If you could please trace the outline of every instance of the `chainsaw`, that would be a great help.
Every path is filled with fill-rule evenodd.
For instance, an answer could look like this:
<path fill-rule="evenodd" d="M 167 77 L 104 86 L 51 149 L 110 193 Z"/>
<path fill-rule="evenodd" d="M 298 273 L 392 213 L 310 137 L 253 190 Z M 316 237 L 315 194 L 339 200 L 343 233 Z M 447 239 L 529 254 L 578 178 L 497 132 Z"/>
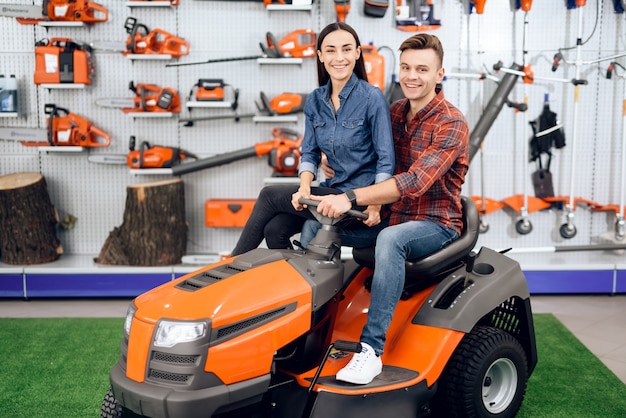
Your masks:
<path fill-rule="evenodd" d="M 159 146 L 152 146 L 146 141 L 142 142 L 138 150 L 135 149 L 135 137 L 131 135 L 130 144 L 130 151 L 127 156 L 126 163 L 132 169 L 157 168 L 170 168 L 188 158 L 197 159 L 195 155 L 179 148 Z"/>
<path fill-rule="evenodd" d="M 226 164 L 243 159 L 255 156 L 259 157 L 264 155 L 268 155 L 268 164 L 272 167 L 274 176 L 296 176 L 300 159 L 300 148 L 302 141 L 302 136 L 296 132 L 291 130 L 280 128 L 274 128 L 272 132 L 274 137 L 273 140 L 267 141 L 262 143 L 258 143 L 253 146 L 230 152 L 213 156 L 188 163 L 177 165 L 172 168 L 172 175 L 181 175 Z"/>
<path fill-rule="evenodd" d="M 92 125 L 87 119 L 71 113 L 66 109 L 58 107 L 53 104 L 46 104 L 44 110 L 48 116 L 46 129 L 30 128 L 0 128 L 0 139 L 18 141 L 27 146 L 70 146 L 93 147 L 104 147 L 110 145 L 110 136 L 101 130 Z"/>
<path fill-rule="evenodd" d="M 127 17 L 124 27 L 129 35 L 125 43 L 100 41 L 95 41 L 90 44 L 93 49 L 122 52 L 123 55 L 168 55 L 174 58 L 178 58 L 189 54 L 189 43 L 183 39 L 160 29 L 155 29 L 151 30 L 145 25 L 137 22 L 137 19 L 133 17 Z"/>
<path fill-rule="evenodd" d="M 91 84 L 91 80 L 95 73 L 95 68 L 92 57 L 90 45 L 75 42 L 68 38 L 53 38 L 38 41 L 35 45 L 35 63 L 34 84 L 44 84 L 48 83 L 53 84 L 65 83 L 84 84 Z"/>
<path fill-rule="evenodd" d="M 428 31 L 437 29 L 441 27 L 441 21 L 435 18 L 435 10 L 433 0 L 397 0 L 397 5 L 395 21 L 396 29 L 403 31 Z"/>
<path fill-rule="evenodd" d="M 125 98 L 104 98 L 96 99 L 95 104 L 103 107 L 116 108 L 121 108 L 124 113 L 162 112 L 180 113 L 181 108 L 179 95 L 177 91 L 168 87 L 164 88 L 151 84 L 145 84 L 141 83 L 135 86 L 132 80 L 129 84 L 129 89 L 135 93 L 135 97 Z"/>
<path fill-rule="evenodd" d="M 37 24 L 44 21 L 61 22 L 81 22 L 87 24 L 92 24 L 100 22 L 104 22 L 108 20 L 108 10 L 104 7 L 96 3 L 85 0 L 43 0 L 42 6 L 28 5 L 4 4 L 0 4 L 0 16 L 15 17 L 20 24 Z"/>
<path fill-rule="evenodd" d="M 311 29 L 299 29 L 289 33 L 279 41 L 275 37 L 271 32 L 266 32 L 266 44 L 261 43 L 259 44 L 263 54 L 259 55 L 225 58 L 212 59 L 203 61 L 166 64 L 166 67 L 184 66 L 214 63 L 250 60 L 265 58 L 279 59 L 280 58 L 311 58 L 316 56 L 316 33 Z"/>

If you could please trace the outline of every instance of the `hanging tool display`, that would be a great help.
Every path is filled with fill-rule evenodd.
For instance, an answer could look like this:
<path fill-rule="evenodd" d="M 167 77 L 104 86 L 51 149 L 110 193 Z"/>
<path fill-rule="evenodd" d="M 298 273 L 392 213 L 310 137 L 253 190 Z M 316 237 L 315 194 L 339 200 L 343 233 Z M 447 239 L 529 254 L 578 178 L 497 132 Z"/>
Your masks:
<path fill-rule="evenodd" d="M 123 98 L 101 98 L 95 100 L 95 104 L 99 106 L 113 108 L 119 108 L 125 113 L 160 113 L 165 112 L 176 113 L 180 113 L 181 107 L 180 98 L 178 92 L 172 88 L 167 87 L 163 88 L 153 84 L 147 84 L 141 83 L 136 85 L 131 81 L 128 88 L 135 93 L 135 97 Z"/>
<path fill-rule="evenodd" d="M 215 63 L 248 60 L 254 60 L 264 58 L 271 58 L 275 59 L 284 58 L 311 58 L 316 56 L 316 33 L 311 29 L 299 29 L 289 33 L 279 41 L 274 36 L 271 32 L 266 32 L 266 44 L 260 43 L 262 54 L 258 55 L 237 57 L 212 59 L 204 61 L 174 63 L 166 64 L 166 67 L 173 67 Z"/>
<path fill-rule="evenodd" d="M 44 111 L 48 116 L 46 129 L 30 128 L 0 128 L 0 139 L 16 141 L 20 142 L 25 146 L 69 146 L 92 147 L 107 147 L 110 143 L 110 136 L 101 130 L 92 125 L 88 120 L 54 104 L 45 104 Z"/>
<path fill-rule="evenodd" d="M 469 12 L 471 13 L 473 8 L 474 9 L 475 9 L 477 14 L 481 15 L 484 13 L 484 9 L 486 2 L 486 0 L 470 0 L 469 3 Z"/>
<path fill-rule="evenodd" d="M 129 36 L 125 42 L 95 41 L 90 43 L 91 47 L 96 50 L 102 50 L 122 52 L 123 55 L 160 55 L 169 56 L 173 58 L 180 58 L 181 56 L 188 55 L 190 51 L 188 42 L 182 38 L 160 29 L 154 29 L 150 30 L 147 26 L 138 22 L 136 18 L 132 17 L 127 17 L 124 27 Z"/>
<path fill-rule="evenodd" d="M 268 156 L 268 164 L 272 167 L 274 176 L 296 176 L 300 158 L 300 148 L 302 140 L 302 136 L 298 133 L 294 131 L 281 128 L 275 128 L 272 132 L 274 137 L 272 140 L 262 143 L 258 143 L 253 146 L 230 152 L 213 156 L 188 163 L 177 165 L 172 168 L 172 175 L 181 175 L 206 169 L 230 163 L 236 161 L 252 157 Z"/>
<path fill-rule="evenodd" d="M 80 22 L 86 24 L 93 24 L 101 22 L 106 22 L 108 19 L 108 10 L 99 4 L 85 0 L 43 0 L 42 6 L 9 4 L 0 4 L 0 16 L 15 17 L 20 24 L 37 24 L 48 21 L 53 22 Z"/>
<path fill-rule="evenodd" d="M 62 83 L 81 84 L 90 85 L 95 73 L 95 67 L 92 56 L 92 51 L 90 45 L 75 42 L 68 38 L 54 38 L 37 41 L 35 45 L 35 61 L 34 84 L 58 84 Z"/>
<path fill-rule="evenodd" d="M 345 22 L 347 16 L 350 10 L 351 2 L 350 0 L 333 0 L 337 19 L 338 22 Z"/>
<path fill-rule="evenodd" d="M 581 68 L 585 65 L 595 64 L 604 61 L 612 60 L 626 55 L 626 53 L 618 54 L 589 61 L 583 61 L 581 55 L 583 46 L 588 42 L 590 38 L 583 41 L 583 10 L 587 0 L 576 0 L 571 3 L 576 7 L 578 14 L 578 26 L 576 43 L 574 47 L 566 48 L 561 48 L 554 56 L 552 71 L 556 71 L 559 68 L 561 61 L 575 66 L 575 77 L 571 82 L 574 86 L 574 99 L 571 135 L 571 153 L 570 174 L 569 195 L 553 199 L 556 201 L 561 200 L 565 205 L 565 209 L 564 214 L 565 222 L 560 226 L 559 230 L 561 237 L 567 239 L 572 238 L 577 234 L 577 230 L 574 224 L 574 213 L 577 200 L 583 200 L 574 196 L 574 189 L 575 181 L 574 174 L 576 171 L 577 132 L 579 120 L 578 113 L 578 102 L 580 94 L 579 89 L 581 85 L 587 85 L 587 80 L 581 79 Z M 563 53 L 564 50 L 575 49 L 576 53 L 576 59 L 572 62 L 568 61 Z"/>
<path fill-rule="evenodd" d="M 429 31 L 437 29 L 441 27 L 441 21 L 436 18 L 435 7 L 432 0 L 397 0 L 397 5 L 395 21 L 396 29 L 404 31 Z"/>

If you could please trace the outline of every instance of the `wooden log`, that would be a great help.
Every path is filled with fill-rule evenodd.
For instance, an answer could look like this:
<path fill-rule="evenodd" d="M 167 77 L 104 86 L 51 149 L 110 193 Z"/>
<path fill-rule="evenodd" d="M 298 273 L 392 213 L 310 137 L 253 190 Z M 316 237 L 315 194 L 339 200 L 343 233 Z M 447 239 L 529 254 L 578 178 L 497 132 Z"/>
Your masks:
<path fill-rule="evenodd" d="M 184 184 L 180 178 L 161 181 L 127 186 L 127 194 L 122 225 L 111 231 L 100 252 L 94 262 L 111 265 L 156 266 L 179 264 L 186 250 L 188 226 L 185 219 L 185 209 Z"/>
<path fill-rule="evenodd" d="M 0 176 L 0 257 L 4 263 L 15 265 L 25 265 L 45 263 L 56 260 L 63 252 L 62 246 L 56 234 L 56 225 L 58 221 L 58 215 L 49 197 L 46 182 L 42 174 L 31 172 L 23 172 Z"/>

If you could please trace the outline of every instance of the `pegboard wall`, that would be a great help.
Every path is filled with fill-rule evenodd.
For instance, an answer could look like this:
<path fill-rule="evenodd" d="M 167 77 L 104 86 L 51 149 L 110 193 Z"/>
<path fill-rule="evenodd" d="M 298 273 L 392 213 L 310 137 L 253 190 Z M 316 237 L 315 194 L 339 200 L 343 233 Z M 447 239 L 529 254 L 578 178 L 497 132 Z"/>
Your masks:
<path fill-rule="evenodd" d="M 0 139 L 0 175 L 24 171 L 41 172 L 47 180 L 51 199 L 63 218 L 68 213 L 78 217 L 74 229 L 58 232 L 66 254 L 98 254 L 111 229 L 121 224 L 128 184 L 163 180 L 163 175 L 133 175 L 125 165 L 106 165 L 89 162 L 89 155 L 127 154 L 130 136 L 154 145 L 180 147 L 202 157 L 243 149 L 272 139 L 272 129 L 280 127 L 303 132 L 304 122 L 301 113 L 295 122 L 256 122 L 251 119 L 202 121 L 186 128 L 179 118 L 232 115 L 232 109 L 204 108 L 187 109 L 184 104 L 193 85 L 200 79 L 221 79 L 240 90 L 238 113 L 255 113 L 260 91 L 271 97 L 285 92 L 308 93 L 317 86 L 315 59 L 304 59 L 301 64 L 269 65 L 252 60 L 169 67 L 166 63 L 199 61 L 261 54 L 259 43 L 265 43 L 267 31 L 279 39 L 298 28 L 318 31 L 337 17 L 331 0 L 315 0 L 310 10 L 267 10 L 261 1 L 180 0 L 178 7 L 131 7 L 125 1 L 101 1 L 109 12 L 109 21 L 86 27 L 46 27 L 20 24 L 13 18 L 1 17 L 0 75 L 16 74 L 18 84 L 19 116 L 0 118 L 0 127 L 46 128 L 45 103 L 53 103 L 84 117 L 111 136 L 111 146 L 91 149 L 79 153 L 51 152 Z M 565 59 L 555 73 L 551 71 L 554 55 L 561 48 L 574 47 L 582 21 L 581 61 L 592 61 L 626 52 L 625 13 L 616 13 L 617 2 L 590 0 L 580 9 L 567 9 L 568 1 L 535 1 L 527 15 L 516 7 L 516 1 L 487 1 L 483 14 L 470 13 L 468 0 L 433 0 L 436 15 L 442 27 L 431 32 L 441 38 L 446 52 L 444 62 L 448 76 L 443 84 L 446 97 L 464 112 L 472 128 L 496 88 L 494 64 L 530 64 L 537 80 L 526 85 L 519 80 L 508 100 L 528 103 L 526 114 L 505 106 L 490 129 L 480 153 L 474 157 L 465 185 L 465 195 L 486 197 L 498 201 L 517 195 L 534 195 L 530 175 L 537 167 L 523 153 L 532 132 L 526 124 L 540 115 L 546 95 L 564 127 L 567 146 L 554 152 L 551 168 L 556 195 L 572 194 L 604 205 L 618 204 L 621 198 L 622 102 L 626 91 L 622 77 L 605 78 L 609 60 L 579 66 L 580 74 L 588 83 L 580 86 L 577 104 L 572 83 L 562 82 L 576 77 L 576 49 L 562 50 Z M 130 15 L 149 28 L 159 28 L 186 39 L 190 45 L 190 54 L 177 60 L 130 60 L 118 52 L 94 51 L 96 73 L 92 84 L 82 89 L 51 89 L 33 84 L 35 42 L 45 38 L 69 38 L 78 42 L 126 41 L 124 22 Z M 271 171 L 265 158 L 251 158 L 183 175 L 189 231 L 188 255 L 231 251 L 242 229 L 205 228 L 204 204 L 207 199 L 255 198 Z M 522 236 L 514 228 L 520 214 L 509 206 L 484 216 L 489 228 L 478 241 L 493 248 L 547 246 L 565 241 L 558 233 L 565 213 L 557 207 L 527 214 L 534 230 Z M 128 87 L 130 81 L 175 88 L 183 100 L 183 111 L 170 118 L 133 118 L 117 109 L 99 107 L 94 103 L 97 98 L 134 96 Z M 358 31 L 362 43 L 375 45 L 385 57 L 387 83 L 397 71 L 397 46 L 411 34 L 395 28 L 395 7 L 391 5 L 382 19 L 365 16 L 362 0 L 353 0 L 346 21 Z M 616 212 L 596 211 L 579 204 L 574 212 L 577 233 L 567 244 L 592 244 L 597 236 L 613 229 Z M 478 79 L 481 72 L 489 72 L 493 77 Z M 575 138 L 573 134 L 575 111 L 578 116 Z M 7 3 L 25 4 L 16 0 L 3 1 Z"/>

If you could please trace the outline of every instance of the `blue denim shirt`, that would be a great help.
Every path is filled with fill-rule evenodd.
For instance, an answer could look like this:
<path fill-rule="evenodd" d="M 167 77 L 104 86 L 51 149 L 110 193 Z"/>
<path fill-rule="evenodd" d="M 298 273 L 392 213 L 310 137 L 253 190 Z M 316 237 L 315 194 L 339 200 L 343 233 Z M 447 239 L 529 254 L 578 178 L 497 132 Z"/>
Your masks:
<path fill-rule="evenodd" d="M 321 152 L 326 153 L 330 167 L 335 171 L 334 177 L 323 181 L 319 186 L 335 188 L 342 191 L 365 186 L 384 181 L 393 175 L 395 163 L 389 106 L 381 90 L 352 74 L 350 79 L 339 94 L 340 106 L 336 114 L 330 98 L 330 83 L 320 87 L 307 96 L 304 109 L 305 119 L 305 128 L 299 172 L 308 171 L 316 175 L 321 159 Z"/>

